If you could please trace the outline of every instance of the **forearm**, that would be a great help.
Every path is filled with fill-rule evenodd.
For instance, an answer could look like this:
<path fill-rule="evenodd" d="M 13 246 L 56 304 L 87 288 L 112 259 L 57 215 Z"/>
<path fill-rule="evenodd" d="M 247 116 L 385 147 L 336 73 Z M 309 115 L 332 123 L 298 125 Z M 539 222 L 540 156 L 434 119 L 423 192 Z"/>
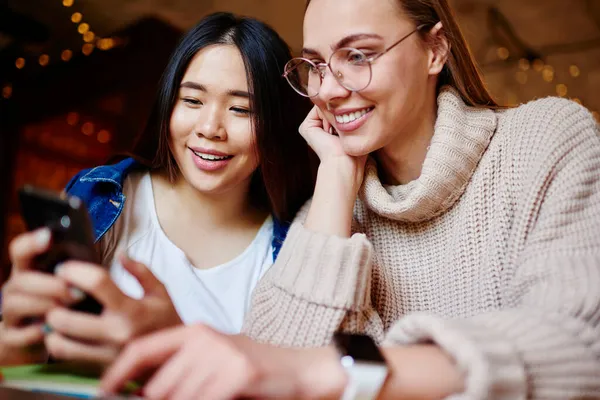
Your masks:
<path fill-rule="evenodd" d="M 456 393 L 461 393 L 464 389 L 463 378 L 453 362 L 440 348 L 434 345 L 388 346 L 381 349 L 389 368 L 389 374 L 379 394 L 378 399 L 401 399 L 405 400 L 416 399 L 422 400 L 431 399 L 442 399 Z M 308 350 L 306 354 L 311 354 L 315 359 L 313 367 L 306 369 L 305 375 L 301 376 L 303 386 L 316 391 L 309 394 L 313 397 L 324 398 L 330 397 L 332 393 L 337 394 L 338 399 L 348 383 L 347 376 L 340 362 L 338 353 L 332 345 L 318 350 L 319 355 L 313 354 L 315 350 Z"/>
<path fill-rule="evenodd" d="M 308 229 L 314 232 L 318 232 L 341 237 L 350 237 L 354 204 L 360 187 L 352 167 L 348 167 L 348 161 L 335 159 L 322 163 L 319 167 L 314 195 L 311 206 L 304 225 Z"/>
<path fill-rule="evenodd" d="M 456 393 L 461 393 L 464 389 L 464 379 L 452 359 L 438 347 L 434 345 L 414 345 L 410 346 L 404 346 L 382 347 L 382 351 L 389 367 L 389 375 L 379 395 L 378 399 L 442 399 Z"/>

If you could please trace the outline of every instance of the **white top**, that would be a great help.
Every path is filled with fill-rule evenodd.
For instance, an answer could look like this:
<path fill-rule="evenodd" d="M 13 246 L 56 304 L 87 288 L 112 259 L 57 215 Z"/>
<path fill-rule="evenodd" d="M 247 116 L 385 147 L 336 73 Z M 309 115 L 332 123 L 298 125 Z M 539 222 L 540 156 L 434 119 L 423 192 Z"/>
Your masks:
<path fill-rule="evenodd" d="M 115 256 L 125 251 L 132 259 L 144 263 L 165 286 L 183 322 L 187 324 L 202 322 L 224 333 L 240 333 L 244 316 L 249 307 L 252 291 L 262 276 L 273 263 L 272 248 L 273 222 L 271 217 L 267 218 L 251 244 L 239 255 L 227 263 L 205 270 L 195 268 L 181 249 L 171 242 L 160 226 L 156 211 L 150 172 L 128 174 L 124 184 L 124 193 L 127 198 L 122 213 L 115 223 L 100 241 L 103 264 L 110 267 L 111 276 L 121 290 L 130 297 L 139 298 L 143 297 L 143 290 L 135 278 L 125 270 Z"/>

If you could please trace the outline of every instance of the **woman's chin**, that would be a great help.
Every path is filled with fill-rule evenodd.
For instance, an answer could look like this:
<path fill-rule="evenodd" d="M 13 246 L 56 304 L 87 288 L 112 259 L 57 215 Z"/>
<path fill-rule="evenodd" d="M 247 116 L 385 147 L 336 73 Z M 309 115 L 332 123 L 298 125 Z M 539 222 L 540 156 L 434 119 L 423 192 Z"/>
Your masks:
<path fill-rule="evenodd" d="M 367 155 L 377 150 L 371 143 L 367 141 L 363 138 L 357 137 L 348 137 L 341 139 L 342 148 L 347 155 L 354 157 L 359 157 Z"/>

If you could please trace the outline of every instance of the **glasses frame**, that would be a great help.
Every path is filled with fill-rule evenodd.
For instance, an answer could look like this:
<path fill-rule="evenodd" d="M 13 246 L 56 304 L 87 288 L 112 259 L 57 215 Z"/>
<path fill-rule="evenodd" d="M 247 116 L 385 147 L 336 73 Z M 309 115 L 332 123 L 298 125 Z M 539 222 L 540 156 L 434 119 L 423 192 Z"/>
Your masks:
<path fill-rule="evenodd" d="M 291 87 L 299 94 L 304 97 L 312 98 L 318 96 L 321 87 L 325 76 L 325 70 L 328 69 L 339 84 L 347 90 L 354 92 L 358 92 L 368 87 L 372 79 L 372 64 L 381 57 L 415 33 L 428 26 L 424 24 L 418 26 L 413 30 L 394 43 L 383 50 L 383 51 L 369 57 L 368 57 L 360 50 L 350 47 L 346 47 L 335 50 L 330 56 L 328 63 L 316 63 L 304 57 L 297 57 L 290 60 L 285 64 L 283 76 Z M 342 77 L 340 73 L 335 73 L 331 67 L 331 60 L 336 53 L 343 50 L 347 50 L 363 55 L 366 59 L 369 72 L 369 78 L 367 84 L 363 87 L 359 89 L 353 89 L 346 86 L 341 80 Z M 290 64 L 297 61 L 307 62 L 319 71 L 319 76 L 320 80 L 319 87 L 319 91 L 315 94 L 311 96 L 307 93 L 303 93 L 295 87 L 290 80 L 289 76 L 297 67 L 292 68 Z"/>

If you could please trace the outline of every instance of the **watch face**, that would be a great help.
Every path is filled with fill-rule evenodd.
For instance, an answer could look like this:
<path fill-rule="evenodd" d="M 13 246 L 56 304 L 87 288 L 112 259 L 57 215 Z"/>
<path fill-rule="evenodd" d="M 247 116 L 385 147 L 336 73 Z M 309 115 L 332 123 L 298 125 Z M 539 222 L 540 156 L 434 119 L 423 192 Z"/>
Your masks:
<path fill-rule="evenodd" d="M 345 355 L 349 355 L 356 360 L 370 362 L 381 363 L 385 363 L 385 360 L 375 343 L 369 336 L 365 335 L 335 333 L 335 342 L 339 351 Z"/>

